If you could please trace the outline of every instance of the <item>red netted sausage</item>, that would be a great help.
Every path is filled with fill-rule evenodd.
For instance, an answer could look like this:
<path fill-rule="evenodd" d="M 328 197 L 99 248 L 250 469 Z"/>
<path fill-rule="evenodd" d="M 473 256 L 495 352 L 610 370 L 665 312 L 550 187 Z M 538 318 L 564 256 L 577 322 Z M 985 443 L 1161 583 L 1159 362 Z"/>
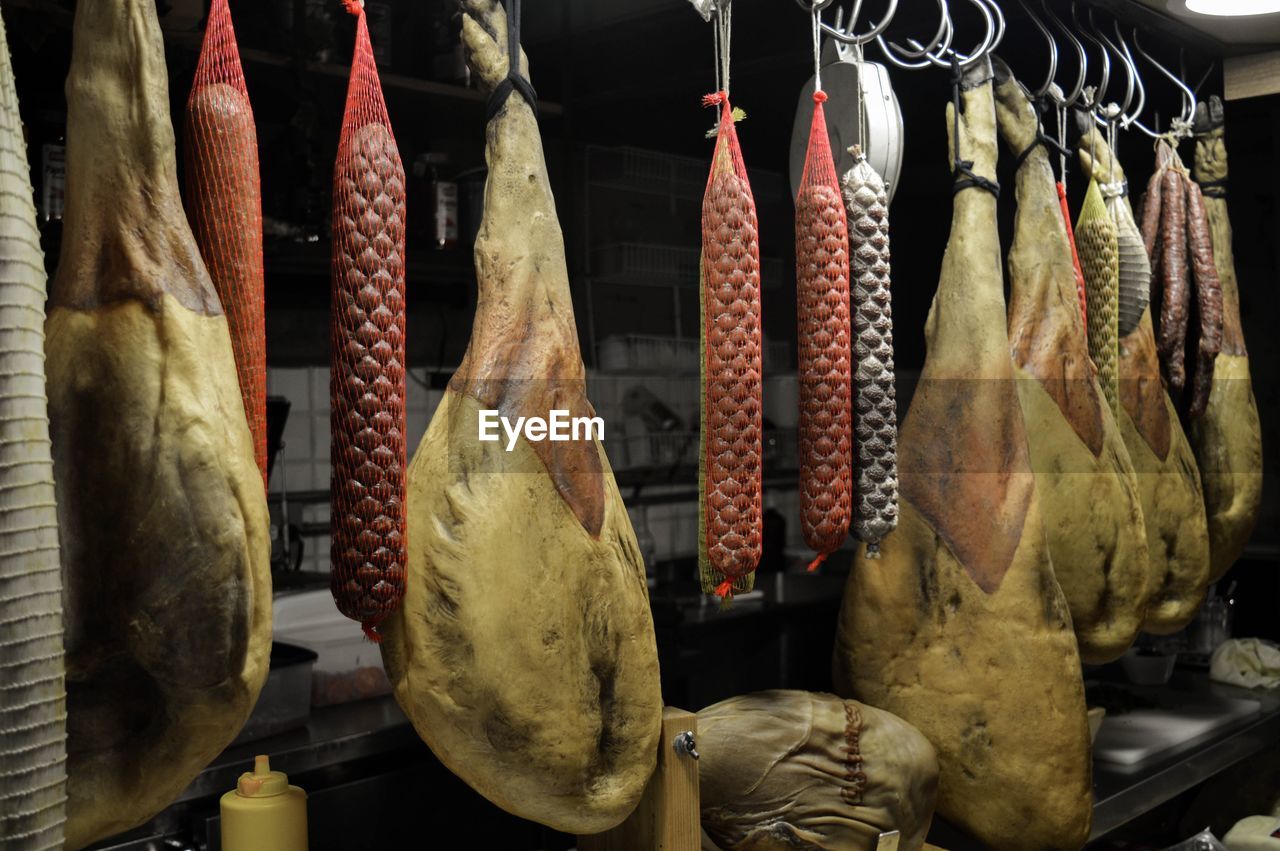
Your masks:
<path fill-rule="evenodd" d="M 816 93 L 807 158 L 796 202 L 796 252 L 799 390 L 799 491 L 802 534 L 808 546 L 818 554 L 809 568 L 814 569 L 847 538 L 852 508 L 852 452 L 850 272 L 848 225 L 829 143 L 823 107 L 827 95 L 820 91 Z"/>
<path fill-rule="evenodd" d="M 712 168 L 703 204 L 702 304 L 703 368 L 702 454 L 700 500 L 700 565 L 704 590 L 725 597 L 748 588 L 761 554 L 762 522 L 761 456 L 762 452 L 762 353 L 758 232 L 755 204 L 738 143 L 727 94 L 711 96 L 711 102 L 721 106 L 721 118 Z"/>
<path fill-rule="evenodd" d="M 334 180 L 331 346 L 332 505 L 331 588 L 338 607 L 346 616 L 360 621 L 370 638 L 377 640 L 376 626 L 400 603 L 405 579 L 404 499 L 405 495 L 405 175 L 384 103 L 361 4 L 348 1 L 348 7 L 359 14 L 355 51 Z"/>
<path fill-rule="evenodd" d="M 267 467 L 266 436 L 266 375 L 262 209 L 256 128 L 242 70 L 227 0 L 213 0 L 186 114 L 185 126 L 187 217 L 227 318 L 246 417 L 252 434 L 256 460 L 265 482 Z"/>

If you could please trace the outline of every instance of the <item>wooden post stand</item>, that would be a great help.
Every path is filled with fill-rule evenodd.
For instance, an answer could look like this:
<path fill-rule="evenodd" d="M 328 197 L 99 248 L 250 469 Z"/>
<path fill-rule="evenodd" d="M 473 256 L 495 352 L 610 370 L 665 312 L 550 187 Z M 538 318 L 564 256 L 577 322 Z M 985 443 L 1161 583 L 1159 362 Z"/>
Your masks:
<path fill-rule="evenodd" d="M 701 844 L 699 783 L 697 759 L 677 744 L 677 739 L 685 732 L 696 734 L 696 714 L 666 706 L 663 713 L 662 728 L 656 769 L 635 811 L 619 826 L 605 833 L 578 837 L 578 851 L 699 851 Z"/>

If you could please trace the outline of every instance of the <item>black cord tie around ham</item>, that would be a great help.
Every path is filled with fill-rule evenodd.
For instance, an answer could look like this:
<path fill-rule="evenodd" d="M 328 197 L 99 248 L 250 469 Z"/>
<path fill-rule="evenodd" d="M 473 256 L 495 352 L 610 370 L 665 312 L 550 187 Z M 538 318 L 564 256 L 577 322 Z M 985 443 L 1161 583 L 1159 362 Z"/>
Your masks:
<path fill-rule="evenodd" d="M 1197 181 L 1201 189 L 1203 196 L 1218 199 L 1225 199 L 1227 196 L 1227 191 L 1228 179 L 1224 179 L 1205 181 Z"/>
<path fill-rule="evenodd" d="M 513 91 L 517 91 L 529 105 L 536 119 L 538 114 L 538 101 L 536 92 L 531 82 L 520 74 L 520 38 L 521 0 L 504 0 L 507 20 L 508 44 L 507 52 L 509 67 L 508 75 L 495 87 L 488 100 L 486 122 L 491 121 L 500 111 Z"/>
<path fill-rule="evenodd" d="M 997 200 L 1000 196 L 1000 186 L 998 182 L 976 174 L 973 170 L 974 162 L 960 158 L 960 138 L 961 90 L 965 88 L 958 60 L 953 53 L 951 58 L 954 120 L 954 139 L 953 144 L 955 149 L 953 171 L 960 176 L 953 185 L 953 196 L 968 188 L 979 188 L 992 194 Z M 981 83 L 966 87 L 974 88 Z"/>
<path fill-rule="evenodd" d="M 1033 100 L 1031 104 L 1036 116 L 1037 135 L 1029 146 L 1015 157 L 1015 173 L 1023 165 L 1025 161 L 1036 148 L 1042 145 L 1052 149 L 1062 155 L 1069 158 L 1075 154 L 1073 150 L 1060 144 L 1057 139 L 1044 133 L 1043 128 L 1043 106 L 1037 101 Z"/>

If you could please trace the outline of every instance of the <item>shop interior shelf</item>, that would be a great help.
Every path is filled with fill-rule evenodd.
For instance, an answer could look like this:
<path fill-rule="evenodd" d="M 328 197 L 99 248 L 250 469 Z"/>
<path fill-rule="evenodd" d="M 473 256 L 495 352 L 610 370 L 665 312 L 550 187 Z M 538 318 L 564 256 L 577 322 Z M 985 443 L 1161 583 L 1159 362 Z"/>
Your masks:
<path fill-rule="evenodd" d="M 488 96 L 477 89 L 380 70 L 379 77 L 383 88 L 472 103 L 480 106 L 487 102 Z M 9 0 L 5 7 L 37 12 L 59 27 L 71 28 L 73 13 L 46 0 Z M 266 67 L 284 68 L 294 65 L 294 58 L 286 53 L 241 46 L 239 52 L 243 62 Z M 203 33 L 166 30 L 163 34 L 168 44 L 197 53 L 202 45 Z M 350 66 L 341 63 L 307 62 L 304 68 L 310 73 L 347 80 L 350 74 Z M 539 99 L 539 115 L 558 116 L 565 112 L 562 104 Z"/>

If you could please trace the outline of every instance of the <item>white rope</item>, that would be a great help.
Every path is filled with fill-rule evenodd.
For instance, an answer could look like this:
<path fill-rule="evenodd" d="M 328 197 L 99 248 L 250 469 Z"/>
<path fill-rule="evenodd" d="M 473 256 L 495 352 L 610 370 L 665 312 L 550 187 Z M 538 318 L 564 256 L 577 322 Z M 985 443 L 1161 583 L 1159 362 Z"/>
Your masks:
<path fill-rule="evenodd" d="M 731 0 L 717 0 L 715 7 L 715 22 L 713 28 L 713 40 L 716 70 L 716 91 L 728 94 L 730 89 L 730 67 L 732 12 Z"/>
<path fill-rule="evenodd" d="M 57 673 L 42 677 L 24 681 L 6 683 L 5 690 L 17 690 L 30 688 L 34 686 L 46 684 L 52 682 L 62 682 L 64 679 L 64 675 L 61 671 Z"/>
<path fill-rule="evenodd" d="M 13 841 L 34 837 L 66 824 L 67 820 L 65 815 L 37 829 L 18 834 L 0 835 L 0 840 Z M 41 808 L 29 811 L 12 813 L 10 818 L 16 820 L 33 816 L 65 806 L 68 800 L 67 796 L 63 797 Z M 64 845 L 62 839 L 55 839 L 52 843 L 33 848 L 28 851 L 52 851 L 56 849 L 62 849 Z"/>
<path fill-rule="evenodd" d="M 816 3 L 811 13 L 812 21 L 812 35 L 815 76 L 815 93 L 822 91 L 820 39 L 821 33 L 821 13 Z"/>
<path fill-rule="evenodd" d="M 0 620 L 0 626 L 7 626 L 32 620 L 51 617 L 61 617 L 61 611 L 55 611 L 53 612 L 44 612 L 10 618 L 4 620 Z"/>
<path fill-rule="evenodd" d="M 46 662 L 55 661 L 64 657 L 64 651 L 60 650 L 39 656 L 22 659 L 15 661 L 0 663 L 0 670 L 12 669 L 30 665 L 40 664 Z"/>
<path fill-rule="evenodd" d="M 64 784 L 67 779 L 63 776 L 33 788 L 0 794 L 0 801 L 30 796 L 38 792 L 48 790 Z M 65 757 L 49 765 L 52 767 L 65 761 Z"/>
<path fill-rule="evenodd" d="M 64 733 L 31 745 L 19 748 L 13 748 L 0 752 L 0 757 L 4 757 L 15 756 L 29 753 L 50 747 L 59 745 L 65 742 L 67 738 L 66 734 Z"/>
<path fill-rule="evenodd" d="M 52 725 L 64 723 L 65 719 L 65 714 L 61 717 L 50 718 L 27 724 L 11 727 L 0 727 L 0 735 L 9 735 L 28 732 Z M 8 707 L 2 711 L 6 714 L 20 710 L 24 710 L 39 707 L 65 699 L 65 694 L 57 697 L 44 698 L 13 707 Z"/>
<path fill-rule="evenodd" d="M 55 631 L 30 635 L 8 640 L 0 643 L 0 649 L 7 648 L 29 643 L 34 643 L 41 641 L 57 639 L 61 639 L 64 634 L 60 631 Z"/>
<path fill-rule="evenodd" d="M 42 764 L 4 772 L 0 772 L 0 778 L 9 778 L 46 771 L 66 763 L 66 756 L 60 756 L 56 759 Z M 55 780 L 41 786 L 0 796 L 0 800 L 28 795 L 50 788 L 62 782 L 64 778 Z"/>

